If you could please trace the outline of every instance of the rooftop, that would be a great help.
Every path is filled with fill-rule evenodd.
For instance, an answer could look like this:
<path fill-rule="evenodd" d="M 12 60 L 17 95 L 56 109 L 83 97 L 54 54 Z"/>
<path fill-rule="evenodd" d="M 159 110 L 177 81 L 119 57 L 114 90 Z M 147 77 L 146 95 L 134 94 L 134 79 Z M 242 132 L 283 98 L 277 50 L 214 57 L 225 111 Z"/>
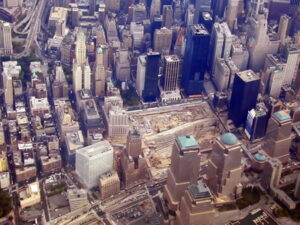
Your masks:
<path fill-rule="evenodd" d="M 179 143 L 182 150 L 188 149 L 191 148 L 199 148 L 199 144 L 198 143 L 193 136 L 179 136 L 177 139 Z"/>
<path fill-rule="evenodd" d="M 256 73 L 251 70 L 246 70 L 244 71 L 238 72 L 237 74 L 243 81 L 248 82 L 255 81 L 260 79 Z"/>
<path fill-rule="evenodd" d="M 198 181 L 198 183 L 197 184 L 193 184 L 188 187 L 188 191 L 189 190 L 191 194 L 194 199 L 203 199 L 210 198 L 211 196 L 211 195 L 207 187 L 203 181 Z"/>
<path fill-rule="evenodd" d="M 275 118 L 279 120 L 280 121 L 288 120 L 291 119 L 290 115 L 285 111 L 281 110 L 283 111 L 279 111 L 275 113 L 274 114 Z"/>
<path fill-rule="evenodd" d="M 230 133 L 226 133 L 222 135 L 220 139 L 221 139 L 222 142 L 226 145 L 233 145 L 237 144 L 238 140 L 236 136 L 234 134 Z"/>

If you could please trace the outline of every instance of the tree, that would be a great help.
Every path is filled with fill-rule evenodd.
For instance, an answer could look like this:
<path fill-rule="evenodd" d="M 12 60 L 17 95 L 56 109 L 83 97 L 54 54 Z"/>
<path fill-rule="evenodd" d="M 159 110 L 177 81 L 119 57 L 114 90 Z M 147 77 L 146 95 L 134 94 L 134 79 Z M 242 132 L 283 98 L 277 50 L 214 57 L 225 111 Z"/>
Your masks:
<path fill-rule="evenodd" d="M 11 212 L 12 208 L 12 203 L 11 198 L 8 192 L 6 191 L 0 190 L 0 218 L 5 216 L 9 214 Z"/>

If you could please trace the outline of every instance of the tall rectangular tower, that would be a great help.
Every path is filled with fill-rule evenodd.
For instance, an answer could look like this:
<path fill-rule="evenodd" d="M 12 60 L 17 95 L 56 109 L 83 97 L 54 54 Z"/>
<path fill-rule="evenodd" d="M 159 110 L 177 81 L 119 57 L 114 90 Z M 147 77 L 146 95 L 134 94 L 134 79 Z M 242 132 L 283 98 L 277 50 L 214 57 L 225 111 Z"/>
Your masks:
<path fill-rule="evenodd" d="M 13 53 L 12 39 L 11 32 L 11 24 L 0 20 L 0 55 L 9 55 Z"/>
<path fill-rule="evenodd" d="M 229 110 L 228 117 L 233 121 L 236 126 L 239 126 L 245 122 L 247 117 L 248 111 L 255 108 L 258 94 L 260 85 L 260 78 L 251 70 L 245 70 L 247 71 L 238 72 L 235 77 L 233 85 L 232 93 Z"/>
<path fill-rule="evenodd" d="M 169 210 L 174 212 L 178 209 L 180 201 L 187 187 L 191 184 L 196 182 L 198 178 L 200 165 L 200 159 L 199 152 L 200 148 L 197 142 L 194 137 L 190 136 L 180 136 L 176 138 L 172 153 L 171 159 L 172 163 L 168 172 L 167 184 L 165 186 L 164 190 L 164 194 Z"/>
<path fill-rule="evenodd" d="M 213 192 L 216 196 L 220 198 L 225 202 L 235 200 L 237 195 L 241 194 L 242 186 L 240 183 L 243 169 L 241 162 L 242 154 L 241 148 L 241 144 L 235 135 L 231 133 L 224 133 L 221 137 L 216 139 L 212 152 L 211 157 L 208 162 L 207 177 L 207 182 L 208 186 Z"/>
<path fill-rule="evenodd" d="M 159 96 L 159 90 L 158 85 L 159 75 L 160 55 L 160 53 L 156 52 L 149 52 L 148 54 L 147 52 L 146 62 L 146 66 L 145 81 L 143 93 L 143 98 L 145 102 L 155 101 Z"/>
<path fill-rule="evenodd" d="M 181 84 L 186 94 L 189 95 L 202 94 L 202 85 L 205 73 L 207 69 L 207 58 L 209 49 L 208 47 L 209 43 L 210 35 L 206 28 L 201 24 L 196 24 L 198 25 L 193 25 L 189 27 L 187 35 L 185 55 L 184 58 L 182 76 L 182 80 Z"/>
<path fill-rule="evenodd" d="M 172 91 L 177 89 L 178 87 L 178 79 L 180 67 L 180 60 L 178 56 L 176 55 L 169 55 L 164 57 L 163 77 L 163 87 L 164 91 Z"/>

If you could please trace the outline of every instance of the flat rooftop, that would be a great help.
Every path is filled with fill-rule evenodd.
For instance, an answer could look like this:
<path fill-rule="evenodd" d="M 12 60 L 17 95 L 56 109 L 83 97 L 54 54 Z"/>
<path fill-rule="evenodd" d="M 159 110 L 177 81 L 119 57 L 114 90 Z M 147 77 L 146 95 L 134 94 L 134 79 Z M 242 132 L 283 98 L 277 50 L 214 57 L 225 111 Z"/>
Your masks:
<path fill-rule="evenodd" d="M 255 81 L 260 79 L 256 73 L 254 71 L 250 70 L 247 70 L 239 72 L 237 74 L 243 81 L 248 82 Z"/>

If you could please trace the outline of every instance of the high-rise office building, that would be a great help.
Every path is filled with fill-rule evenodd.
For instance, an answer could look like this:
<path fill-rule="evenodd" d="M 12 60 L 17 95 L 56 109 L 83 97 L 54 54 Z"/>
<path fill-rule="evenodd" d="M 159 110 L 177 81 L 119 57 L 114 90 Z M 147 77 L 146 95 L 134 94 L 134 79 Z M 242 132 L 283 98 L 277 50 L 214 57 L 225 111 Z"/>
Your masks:
<path fill-rule="evenodd" d="M 275 112 L 270 119 L 268 125 L 266 136 L 266 139 L 263 148 L 267 154 L 271 157 L 277 158 L 283 163 L 289 162 L 288 161 L 290 157 L 289 152 L 291 144 L 291 137 L 292 121 L 290 116 L 287 112 L 282 110 L 282 111 Z"/>
<path fill-rule="evenodd" d="M 207 29 L 209 33 L 211 33 L 214 22 L 213 21 L 213 17 L 211 12 L 202 12 L 201 14 L 200 12 L 199 19 L 199 23 L 204 25 L 206 29 Z"/>
<path fill-rule="evenodd" d="M 11 55 L 13 52 L 12 40 L 11 31 L 11 24 L 0 20 L 0 55 Z"/>
<path fill-rule="evenodd" d="M 94 144 L 80 149 L 76 151 L 76 172 L 83 182 L 88 189 L 92 188 L 98 185 L 98 182 L 101 175 L 112 170 L 113 168 L 113 149 L 108 141 L 101 141 Z"/>
<path fill-rule="evenodd" d="M 126 81 L 130 80 L 130 70 L 131 72 L 130 63 L 129 54 L 128 49 L 124 48 L 122 48 L 118 50 L 116 56 L 116 65 L 115 63 L 116 69 L 116 78 L 120 81 Z"/>
<path fill-rule="evenodd" d="M 142 24 L 134 23 L 136 22 L 131 22 L 130 27 L 130 31 L 132 35 L 133 41 L 133 45 L 134 49 L 138 49 L 142 48 L 143 44 L 144 32 L 144 26 Z"/>
<path fill-rule="evenodd" d="M 133 130 L 129 132 L 127 138 L 126 148 L 128 155 L 134 158 L 138 158 L 141 155 L 142 151 L 142 138 L 140 133 L 136 130 Z"/>
<path fill-rule="evenodd" d="M 264 0 L 250 0 L 249 7 L 249 13 L 248 13 L 250 17 L 255 17 L 262 13 L 264 10 Z"/>
<path fill-rule="evenodd" d="M 13 87 L 13 83 L 12 76 L 9 75 L 11 74 L 3 74 L 3 83 L 4 97 L 4 101 L 6 106 L 13 106 L 14 104 L 14 100 Z"/>
<path fill-rule="evenodd" d="M 199 179 L 199 181 L 195 183 L 190 185 L 185 191 L 180 203 L 179 209 L 176 213 L 175 225 L 195 225 L 193 224 L 202 225 L 212 225 L 216 223 L 214 223 L 215 213 L 214 206 L 213 197 L 209 189 L 203 181 Z"/>
<path fill-rule="evenodd" d="M 283 43 L 285 41 L 287 34 L 288 27 L 290 19 L 291 18 L 287 15 L 285 14 L 280 17 L 280 18 L 278 30 L 278 36 L 279 34 L 280 42 Z"/>
<path fill-rule="evenodd" d="M 119 11 L 120 9 L 121 3 L 120 5 L 120 0 L 105 0 L 105 4 L 107 9 L 110 10 L 115 11 Z"/>
<path fill-rule="evenodd" d="M 89 15 L 93 16 L 95 12 L 96 8 L 96 0 L 89 0 Z"/>
<path fill-rule="evenodd" d="M 163 18 L 163 26 L 167 28 L 171 28 L 171 27 L 173 23 L 173 9 L 171 5 L 164 5 L 163 8 L 163 14 L 162 12 Z"/>
<path fill-rule="evenodd" d="M 78 4 L 72 3 L 70 5 L 70 19 L 71 23 L 70 24 L 72 28 L 74 28 L 78 26 L 79 24 L 80 15 L 80 11 L 78 7 Z"/>
<path fill-rule="evenodd" d="M 76 45 L 75 50 L 75 58 L 73 62 L 73 88 L 75 92 L 80 91 L 78 90 L 86 89 L 90 90 L 91 88 L 91 70 L 86 55 L 86 51 L 85 34 L 80 30 L 77 35 Z"/>
<path fill-rule="evenodd" d="M 248 111 L 255 108 L 258 94 L 260 85 L 260 78 L 251 70 L 247 70 L 239 72 L 235 75 L 232 92 L 228 116 L 234 123 L 237 126 L 239 126 L 245 122 L 247 117 Z"/>
<path fill-rule="evenodd" d="M 106 73 L 106 70 L 104 66 L 104 56 L 103 49 L 100 47 L 98 47 L 96 51 L 96 59 L 94 68 L 94 72 L 93 91 L 95 96 L 104 96 L 105 94 Z"/>
<path fill-rule="evenodd" d="M 23 3 L 23 0 L 3 0 L 3 7 L 6 8 L 21 7 L 22 7 Z"/>
<path fill-rule="evenodd" d="M 167 205 L 170 211 L 176 212 L 178 210 L 180 201 L 184 193 L 188 186 L 196 182 L 198 178 L 199 171 L 200 165 L 200 156 L 198 155 L 200 150 L 199 145 L 193 136 L 180 136 L 175 139 L 175 143 L 173 147 L 171 158 L 172 162 L 168 173 L 167 183 L 164 188 L 164 198 L 166 199 Z"/>
<path fill-rule="evenodd" d="M 137 23 L 141 23 L 147 18 L 147 14 L 146 7 L 143 3 L 138 3 L 140 4 L 135 4 L 133 10 L 133 17 L 132 21 Z"/>
<path fill-rule="evenodd" d="M 118 194 L 120 191 L 120 180 L 118 175 L 116 171 L 112 170 L 114 171 L 110 171 L 100 176 L 99 183 L 99 187 L 101 199 L 105 199 L 114 195 Z"/>
<path fill-rule="evenodd" d="M 159 78 L 160 58 L 160 53 L 156 52 L 148 52 L 146 58 L 146 63 L 145 80 L 143 94 L 143 98 L 145 102 L 156 101 L 159 97 L 159 90 L 158 86 Z"/>
<path fill-rule="evenodd" d="M 172 36 L 173 34 L 171 29 L 168 29 L 164 27 L 163 28 L 155 30 L 154 37 L 154 51 L 158 52 L 161 54 L 169 54 L 171 48 L 172 40 Z"/>
<path fill-rule="evenodd" d="M 210 49 L 209 62 L 211 71 L 214 72 L 214 66 L 216 62 L 217 58 L 223 58 L 225 59 L 230 56 L 231 46 L 232 46 L 233 36 L 226 22 L 223 23 L 216 23 L 213 25 L 210 42 Z"/>
<path fill-rule="evenodd" d="M 194 24 L 198 24 L 199 22 L 199 17 L 202 12 L 207 12 L 211 11 L 211 0 L 195 0 L 195 9 L 194 20 Z"/>
<path fill-rule="evenodd" d="M 177 89 L 178 87 L 178 78 L 180 70 L 180 62 L 181 62 L 178 56 L 176 55 L 168 55 L 164 57 L 163 64 L 163 78 L 162 82 L 163 90 L 166 91 L 173 91 Z"/>
<path fill-rule="evenodd" d="M 146 55 L 140 55 L 137 60 L 137 68 L 136 83 L 136 87 L 137 93 L 141 98 L 142 96 L 145 84 L 146 66 Z"/>
<path fill-rule="evenodd" d="M 123 181 L 126 187 L 127 187 L 142 179 L 146 178 L 145 177 L 146 168 L 147 168 L 145 159 L 143 155 L 142 148 L 142 139 L 140 133 L 136 130 L 134 129 L 129 132 L 127 138 L 126 150 L 123 153 L 121 157 L 122 175 Z"/>
<path fill-rule="evenodd" d="M 208 162 L 207 177 L 207 184 L 210 189 L 217 197 L 221 199 L 225 202 L 235 200 L 241 193 L 242 188 L 242 184 L 240 183 L 243 169 L 241 162 L 242 157 L 241 144 L 235 135 L 231 133 L 225 133 L 220 137 L 216 139 L 212 152 L 211 157 Z"/>
<path fill-rule="evenodd" d="M 274 98 L 278 98 L 281 92 L 281 88 L 283 84 L 284 80 L 286 76 L 286 65 L 283 61 L 280 56 L 268 54 L 265 61 L 265 65 L 264 72 L 262 78 L 262 82 L 264 90 L 264 95 L 265 93 Z"/>
<path fill-rule="evenodd" d="M 228 4 L 228 0 L 213 0 L 212 3 L 212 7 L 214 14 L 214 18 L 218 17 L 219 18 L 223 18 L 225 14 L 225 10 Z"/>
<path fill-rule="evenodd" d="M 214 70 L 212 78 L 215 85 L 218 91 L 224 91 L 228 89 L 228 85 L 230 77 L 230 70 L 227 65 L 224 59 L 220 58 L 217 58 L 214 65 Z"/>
<path fill-rule="evenodd" d="M 296 45 L 288 44 L 286 44 L 283 49 L 283 53 L 282 55 L 286 64 L 286 72 L 283 83 L 284 84 L 290 85 L 294 83 L 292 82 L 295 82 L 297 77 L 298 69 L 300 62 L 300 56 L 299 58 L 300 52 L 300 47 Z"/>
<path fill-rule="evenodd" d="M 246 122 L 245 127 L 245 132 L 250 141 L 262 138 L 266 135 L 266 131 L 268 123 L 269 118 L 268 114 L 268 110 L 265 106 L 264 104 L 258 104 L 255 109 L 250 110 L 248 113 Z"/>
<path fill-rule="evenodd" d="M 150 10 L 150 17 L 151 21 L 153 20 L 155 16 L 160 16 L 161 4 L 161 0 L 152 0 Z"/>
<path fill-rule="evenodd" d="M 280 41 L 279 39 L 272 37 L 272 35 L 269 36 L 268 29 L 267 13 L 266 10 L 258 9 L 256 5 L 252 11 L 251 15 L 248 19 L 249 28 L 247 33 L 247 37 L 249 41 L 248 43 L 248 47 L 250 55 L 249 60 L 249 68 L 256 72 L 260 71 L 264 65 L 264 60 L 267 54 L 275 54 L 278 52 Z M 253 0 L 254 3 L 257 0 Z"/>
<path fill-rule="evenodd" d="M 89 204 L 87 196 L 87 191 L 83 189 L 69 189 L 67 192 L 67 197 L 69 202 L 70 210 L 73 211 L 81 208 L 88 205 Z"/>
<path fill-rule="evenodd" d="M 231 31 L 233 31 L 234 27 L 237 22 L 237 19 L 240 13 L 242 13 L 243 5 L 243 0 L 228 0 L 228 4 L 226 9 L 225 18 L 228 25 Z"/>
<path fill-rule="evenodd" d="M 58 65 L 60 66 L 56 66 L 55 71 L 55 80 L 54 80 L 52 88 L 53 92 L 53 97 L 54 99 L 59 98 L 68 98 L 68 84 L 66 80 L 64 72 L 62 66 Z"/>
<path fill-rule="evenodd" d="M 263 186 L 266 190 L 270 190 L 271 187 L 278 187 L 280 183 L 281 173 L 282 175 L 283 166 L 279 159 L 273 158 L 268 158 L 265 163 L 265 164 L 261 177 L 262 177 L 261 180 L 262 188 Z"/>
<path fill-rule="evenodd" d="M 79 31 L 77 35 L 75 51 L 75 55 L 77 64 L 80 65 L 84 64 L 86 61 L 86 38 L 84 33 L 82 32 L 84 31 Z"/>
<path fill-rule="evenodd" d="M 184 92 L 189 95 L 201 94 L 202 90 L 202 84 L 207 67 L 207 60 L 209 48 L 208 49 L 209 43 L 210 35 L 205 27 L 201 23 L 196 25 L 190 26 L 188 30 L 186 43 L 185 54 L 183 64 L 182 76 L 181 80 L 181 84 L 184 89 Z"/>

